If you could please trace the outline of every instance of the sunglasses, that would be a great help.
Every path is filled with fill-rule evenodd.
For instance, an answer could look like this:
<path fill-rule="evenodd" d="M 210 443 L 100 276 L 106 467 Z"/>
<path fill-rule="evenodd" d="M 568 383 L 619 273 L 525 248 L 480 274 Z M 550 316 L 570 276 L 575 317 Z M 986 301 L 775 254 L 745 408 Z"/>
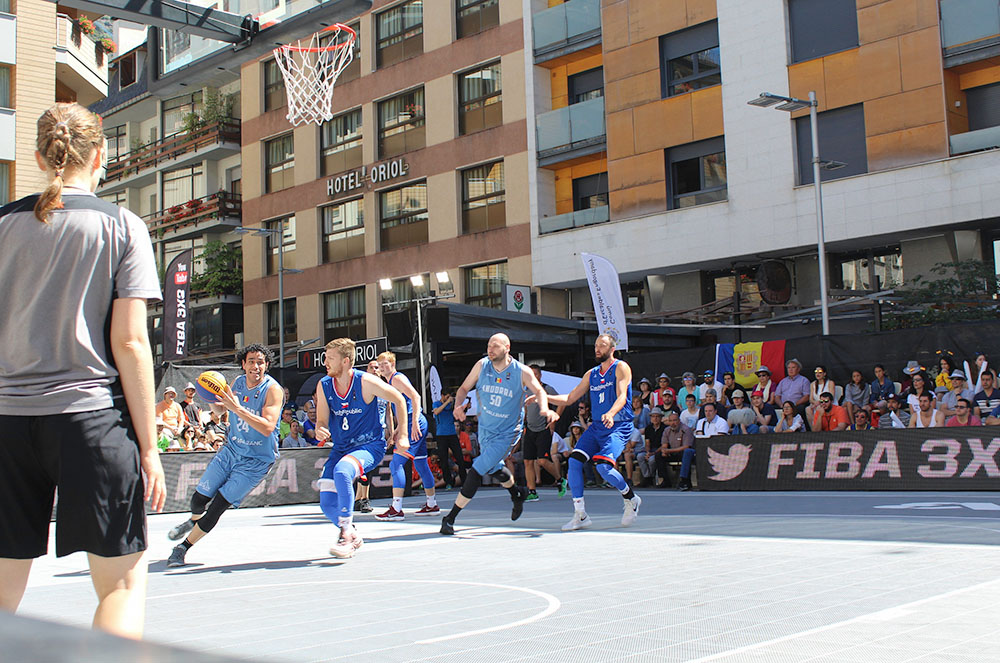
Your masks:
<path fill-rule="evenodd" d="M 823 404 L 830 404 L 833 402 L 830 400 L 825 399 L 820 401 Z"/>
<path fill-rule="evenodd" d="M 968 409 L 968 406 L 962 405 L 956 405 L 956 409 Z"/>

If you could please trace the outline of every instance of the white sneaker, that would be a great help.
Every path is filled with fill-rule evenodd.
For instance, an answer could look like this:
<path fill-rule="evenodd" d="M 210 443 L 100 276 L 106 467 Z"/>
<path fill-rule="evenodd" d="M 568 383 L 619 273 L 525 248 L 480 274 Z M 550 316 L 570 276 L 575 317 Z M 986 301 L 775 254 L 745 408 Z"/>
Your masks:
<path fill-rule="evenodd" d="M 624 511 L 621 524 L 626 527 L 634 523 L 637 518 L 642 499 L 636 494 L 633 498 L 624 501 Z"/>
<path fill-rule="evenodd" d="M 561 527 L 563 531 L 571 531 L 590 527 L 592 525 L 592 521 L 589 516 L 584 512 L 576 511 L 572 519 Z"/>
<path fill-rule="evenodd" d="M 363 544 L 363 539 L 357 531 L 352 525 L 352 529 L 350 538 L 346 537 L 342 531 L 341 535 L 336 545 L 331 548 L 329 552 L 333 556 L 340 559 L 348 559 L 352 557 Z"/>

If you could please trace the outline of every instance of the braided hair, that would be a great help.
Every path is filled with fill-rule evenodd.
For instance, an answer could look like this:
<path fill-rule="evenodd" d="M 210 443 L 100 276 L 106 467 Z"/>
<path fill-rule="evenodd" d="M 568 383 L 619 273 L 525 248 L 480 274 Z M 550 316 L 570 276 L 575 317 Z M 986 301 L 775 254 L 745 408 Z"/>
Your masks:
<path fill-rule="evenodd" d="M 46 224 L 51 210 L 63 208 L 61 197 L 65 171 L 73 171 L 87 167 L 95 148 L 103 144 L 104 138 L 100 117 L 76 103 L 57 103 L 43 114 L 37 121 L 36 148 L 49 171 L 54 174 L 53 180 L 39 197 L 34 209 L 36 218 Z"/>

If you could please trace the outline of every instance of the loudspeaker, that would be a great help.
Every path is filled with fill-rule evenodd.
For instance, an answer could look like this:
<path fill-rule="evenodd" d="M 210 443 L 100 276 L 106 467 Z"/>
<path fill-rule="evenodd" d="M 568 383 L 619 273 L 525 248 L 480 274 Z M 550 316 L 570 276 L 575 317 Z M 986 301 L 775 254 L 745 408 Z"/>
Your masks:
<path fill-rule="evenodd" d="M 447 339 L 450 333 L 449 316 L 449 310 L 447 306 L 426 307 L 424 321 L 426 328 L 427 341 L 443 341 Z"/>
<path fill-rule="evenodd" d="M 388 311 L 383 314 L 384 325 L 386 330 L 387 342 L 389 346 L 396 347 L 408 345 L 413 342 L 414 332 L 408 308 L 398 311 Z"/>

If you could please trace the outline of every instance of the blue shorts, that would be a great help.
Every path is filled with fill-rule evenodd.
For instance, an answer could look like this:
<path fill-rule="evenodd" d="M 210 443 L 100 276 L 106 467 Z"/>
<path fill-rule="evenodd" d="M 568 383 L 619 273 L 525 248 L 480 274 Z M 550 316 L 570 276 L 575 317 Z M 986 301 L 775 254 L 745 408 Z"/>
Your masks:
<path fill-rule="evenodd" d="M 479 437 L 480 454 L 473 460 L 472 467 L 482 476 L 496 472 L 504 467 L 504 461 L 521 437 L 521 428 L 505 434 L 491 433 L 480 429 Z"/>
<path fill-rule="evenodd" d="M 422 434 L 419 441 L 410 440 L 410 445 L 409 449 L 405 451 L 394 449 L 394 453 L 397 453 L 409 459 L 419 459 L 428 457 L 427 445 L 426 440 L 428 428 L 428 424 L 425 417 L 421 415 L 419 420 L 420 428 Z M 407 431 L 408 437 L 412 431 L 411 426 L 407 426 Z"/>
<path fill-rule="evenodd" d="M 228 444 L 221 447 L 207 467 L 196 488 L 197 492 L 210 498 L 219 493 L 234 506 L 238 507 L 240 503 L 265 477 L 273 464 L 273 461 L 249 456 L 241 456 L 233 451 Z"/>
<path fill-rule="evenodd" d="M 577 442 L 574 451 L 579 450 L 588 456 L 592 460 L 604 460 L 614 465 L 624 450 L 626 444 L 633 431 L 633 425 L 632 421 L 616 422 L 612 428 L 608 429 L 599 421 L 593 421 Z"/>
<path fill-rule="evenodd" d="M 381 463 L 385 455 L 386 445 L 382 439 L 364 446 L 350 449 L 333 448 L 325 464 L 318 484 L 321 492 L 336 492 L 333 484 L 335 467 L 339 461 L 346 457 L 353 461 L 359 471 L 358 476 L 369 473 Z"/>

